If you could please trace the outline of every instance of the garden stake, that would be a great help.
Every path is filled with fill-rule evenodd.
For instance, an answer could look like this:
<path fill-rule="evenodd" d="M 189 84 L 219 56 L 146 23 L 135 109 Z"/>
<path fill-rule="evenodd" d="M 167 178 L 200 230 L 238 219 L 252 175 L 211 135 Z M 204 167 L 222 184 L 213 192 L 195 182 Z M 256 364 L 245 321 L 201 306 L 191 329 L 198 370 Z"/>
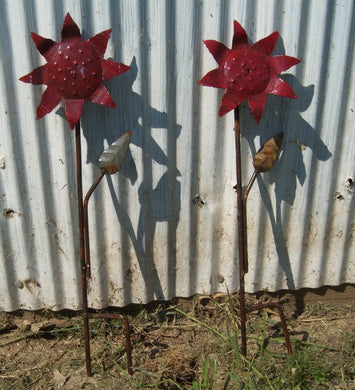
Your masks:
<path fill-rule="evenodd" d="M 87 375 L 91 376 L 91 363 L 89 337 L 87 286 L 88 277 L 90 277 L 90 269 L 87 265 L 85 257 L 85 238 L 82 181 L 82 159 L 81 152 L 80 119 L 85 100 L 115 109 L 116 105 L 102 82 L 117 76 L 129 70 L 129 66 L 109 60 L 103 58 L 111 33 L 111 29 L 103 31 L 87 40 L 83 40 L 79 28 L 68 12 L 63 23 L 60 42 L 56 42 L 51 39 L 43 37 L 31 31 L 32 39 L 40 53 L 46 59 L 47 63 L 38 67 L 28 74 L 20 78 L 20 81 L 36 85 L 45 84 L 47 87 L 38 106 L 36 119 L 40 119 L 51 112 L 64 99 L 66 117 L 71 129 L 75 131 L 76 159 L 77 195 L 78 211 L 79 240 L 82 300 L 82 308 L 84 327 L 84 337 Z M 130 342 L 128 344 L 129 324 L 119 316 L 114 318 L 121 319 L 125 327 L 128 370 L 131 374 Z M 110 173 L 107 167 L 106 173 Z"/>
<path fill-rule="evenodd" d="M 79 231 L 79 253 L 80 259 L 81 281 L 82 303 L 83 328 L 84 336 L 86 366 L 87 376 L 92 376 L 90 363 L 91 359 L 90 355 L 89 338 L 88 310 L 87 289 L 86 267 L 85 258 L 85 251 L 84 228 L 83 198 L 82 183 L 82 169 L 81 148 L 80 119 L 75 126 L 76 163 L 77 192 L 78 217 Z"/>
<path fill-rule="evenodd" d="M 292 353 L 292 348 L 288 330 L 285 316 L 283 311 L 282 304 L 288 301 L 284 300 L 283 300 L 281 301 L 261 303 L 252 306 L 247 309 L 247 312 L 258 311 L 265 308 L 274 308 L 276 307 L 278 311 L 283 332 L 283 333 L 285 340 L 287 353 L 290 354 Z"/>
<path fill-rule="evenodd" d="M 237 207 L 238 213 L 237 217 L 238 227 L 238 237 L 239 259 L 239 294 L 240 316 L 241 338 L 241 347 L 242 355 L 246 357 L 247 351 L 246 326 L 245 288 L 245 268 L 246 264 L 245 253 L 245 234 L 243 200 L 242 191 L 241 156 L 240 129 L 239 106 L 234 109 L 235 119 L 234 129 L 235 135 L 236 165 L 236 178 L 237 182 L 236 186 L 237 196 Z"/>
<path fill-rule="evenodd" d="M 245 286 L 245 275 L 248 271 L 247 232 L 247 212 L 246 205 L 248 194 L 258 174 L 269 170 L 277 159 L 279 148 L 275 146 L 280 135 L 270 139 L 256 155 L 253 162 L 255 170 L 243 196 L 242 191 L 241 140 L 239 112 L 239 105 L 246 99 L 257 124 L 261 119 L 264 111 L 268 93 L 285 97 L 296 98 L 298 97 L 288 83 L 276 76 L 280 73 L 299 63 L 299 59 L 285 55 L 271 56 L 278 38 L 278 31 L 274 32 L 265 38 L 251 45 L 249 44 L 246 32 L 238 22 L 234 21 L 234 31 L 231 50 L 223 44 L 214 40 L 203 41 L 218 64 L 218 68 L 209 72 L 199 81 L 199 85 L 227 89 L 220 104 L 219 116 L 223 116 L 234 109 L 235 151 L 236 155 L 236 180 L 237 204 L 239 267 L 239 294 L 241 337 L 241 351 L 243 355 L 247 356 L 246 319 Z M 278 309 L 284 331 L 288 352 L 291 352 L 285 319 L 281 305 L 276 302 L 274 306 Z"/>
<path fill-rule="evenodd" d="M 91 365 L 90 343 L 89 318 L 115 319 L 121 321 L 124 327 L 125 343 L 125 347 L 127 359 L 127 371 L 132 376 L 132 351 L 130 331 L 129 321 L 126 317 L 115 313 L 88 313 L 87 296 L 87 283 L 91 276 L 90 245 L 88 215 L 88 203 L 92 194 L 102 179 L 107 174 L 115 174 L 120 168 L 126 155 L 131 134 L 131 131 L 127 131 L 105 150 L 101 155 L 99 161 L 99 166 L 100 172 L 93 184 L 88 191 L 83 202 L 83 211 L 82 226 L 79 231 L 83 230 L 84 240 L 84 263 L 82 263 L 82 294 L 85 307 L 83 303 L 84 338 L 85 346 L 86 368 L 88 376 L 92 376 Z M 86 308 L 84 312 L 84 307 Z"/>

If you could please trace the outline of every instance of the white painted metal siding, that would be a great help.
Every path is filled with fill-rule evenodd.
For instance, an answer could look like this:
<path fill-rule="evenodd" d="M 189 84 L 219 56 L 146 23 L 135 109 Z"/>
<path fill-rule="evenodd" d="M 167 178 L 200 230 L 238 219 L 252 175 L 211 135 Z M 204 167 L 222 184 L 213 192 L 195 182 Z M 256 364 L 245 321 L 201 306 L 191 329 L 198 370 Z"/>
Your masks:
<path fill-rule="evenodd" d="M 299 96 L 298 100 L 269 96 L 261 124 L 255 123 L 246 104 L 241 105 L 242 145 L 245 183 L 252 171 L 251 157 L 263 142 L 280 131 L 285 131 L 283 154 L 273 170 L 259 178 L 249 197 L 249 243 L 250 269 L 246 279 L 246 291 L 290 289 L 355 282 L 353 181 L 355 176 L 354 141 L 354 4 L 352 0 L 285 0 L 281 1 L 153 0 L 145 1 L 65 0 L 0 0 L 0 7 L 0 169 L 0 310 L 80 308 L 80 278 L 78 254 L 74 135 L 63 117 L 63 108 L 57 109 L 39 121 L 35 121 L 35 111 L 44 88 L 19 82 L 18 78 L 45 62 L 30 38 L 30 30 L 58 42 L 65 14 L 69 11 L 86 39 L 105 29 L 113 28 L 105 57 L 130 65 L 132 70 L 105 83 L 117 105 L 117 110 L 86 103 L 82 118 L 83 136 L 84 192 L 90 187 L 98 172 L 97 161 L 103 149 L 127 129 L 132 131 L 130 153 L 120 173 L 104 179 L 90 202 L 92 269 L 89 304 L 96 308 L 221 291 L 238 291 L 235 175 L 233 113 L 219 119 L 217 115 L 223 91 L 199 86 L 198 80 L 217 65 L 201 40 L 216 39 L 230 47 L 234 18 L 244 26 L 252 43 L 279 29 L 280 37 L 274 53 L 299 57 L 303 62 L 283 76 Z"/>

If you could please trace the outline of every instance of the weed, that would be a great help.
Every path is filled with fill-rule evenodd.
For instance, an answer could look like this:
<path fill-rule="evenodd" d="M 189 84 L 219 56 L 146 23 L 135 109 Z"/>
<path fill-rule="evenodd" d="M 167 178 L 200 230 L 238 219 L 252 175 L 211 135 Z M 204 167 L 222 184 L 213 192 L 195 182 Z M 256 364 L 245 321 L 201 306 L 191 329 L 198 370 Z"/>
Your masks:
<path fill-rule="evenodd" d="M 192 384 L 192 389 L 195 390 L 213 390 L 215 385 L 217 369 L 217 363 L 215 360 L 211 360 L 207 357 L 204 364 L 202 374 L 202 378 L 200 379 L 195 380 Z"/>

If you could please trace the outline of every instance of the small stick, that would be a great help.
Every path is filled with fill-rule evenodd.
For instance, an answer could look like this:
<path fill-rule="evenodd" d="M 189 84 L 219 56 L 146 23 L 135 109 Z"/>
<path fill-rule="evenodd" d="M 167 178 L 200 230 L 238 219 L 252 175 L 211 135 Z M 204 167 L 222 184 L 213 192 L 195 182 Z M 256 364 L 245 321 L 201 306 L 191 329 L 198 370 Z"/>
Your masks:
<path fill-rule="evenodd" d="M 10 331 L 18 328 L 17 326 L 13 324 L 8 324 L 10 325 L 6 325 L 2 327 L 0 327 L 0 333 L 2 333 Z"/>

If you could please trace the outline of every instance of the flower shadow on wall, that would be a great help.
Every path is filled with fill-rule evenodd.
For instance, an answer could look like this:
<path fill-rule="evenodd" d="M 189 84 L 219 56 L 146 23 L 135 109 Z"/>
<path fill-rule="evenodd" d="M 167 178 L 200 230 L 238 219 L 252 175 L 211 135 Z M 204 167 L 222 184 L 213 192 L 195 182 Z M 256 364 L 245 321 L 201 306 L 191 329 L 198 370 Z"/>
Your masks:
<path fill-rule="evenodd" d="M 133 226 L 127 206 L 129 201 L 125 196 L 129 183 L 135 184 L 138 179 L 138 174 L 134 159 L 129 151 L 118 175 L 106 178 L 116 213 L 120 223 L 120 229 L 117 233 L 117 240 L 122 242 L 122 272 L 125 276 L 123 289 L 124 302 L 131 303 L 131 276 L 133 271 L 129 259 L 129 241 L 132 243 L 145 284 L 147 300 L 164 299 L 165 295 L 154 260 L 154 243 L 156 227 L 158 222 L 167 222 L 169 233 L 167 240 L 169 251 L 169 265 L 175 262 L 176 231 L 179 221 L 181 205 L 181 185 L 179 179 L 181 175 L 172 157 L 159 145 L 154 136 L 159 131 L 165 132 L 164 139 L 176 149 L 176 143 L 181 131 L 181 126 L 176 123 L 172 123 L 167 112 L 159 111 L 152 107 L 147 96 L 139 94 L 133 91 L 133 85 L 140 73 L 144 74 L 144 69 L 138 69 L 135 56 L 130 65 L 131 70 L 111 82 L 117 85 L 109 87 L 110 93 L 117 104 L 116 110 L 105 110 L 105 122 L 98 113 L 85 108 L 82 120 L 83 126 L 83 133 L 87 141 L 88 148 L 87 155 L 87 163 L 97 164 L 98 157 L 104 148 L 105 142 L 109 144 L 117 138 L 124 130 L 131 130 L 132 134 L 130 143 L 143 150 L 143 176 L 138 191 L 138 200 L 140 204 L 137 229 Z M 104 248 L 99 248 L 102 254 L 100 266 L 100 287 L 106 290 L 109 276 Z M 169 275 L 169 287 L 174 286 L 175 275 L 173 271 Z M 156 182 L 155 176 L 160 171 L 164 172 Z M 108 290 L 102 292 L 104 297 L 110 295 Z M 96 198 L 98 207 L 101 203 L 97 193 Z M 168 203 L 168 197 L 174 201 Z M 97 220 L 101 220 L 98 211 Z"/>
<path fill-rule="evenodd" d="M 260 144 L 264 143 L 271 135 L 278 131 L 285 131 L 285 137 L 283 143 L 283 150 L 279 160 L 273 169 L 262 178 L 257 178 L 260 195 L 270 219 L 278 260 L 283 272 L 278 274 L 275 282 L 277 286 L 282 286 L 285 280 L 288 289 L 296 289 L 297 285 L 292 272 L 291 262 L 288 252 L 285 234 L 289 229 L 289 219 L 296 194 L 297 184 L 304 186 L 307 171 L 304 160 L 304 154 L 312 150 L 312 156 L 314 160 L 325 161 L 331 157 L 331 153 L 311 125 L 303 119 L 301 113 L 305 111 L 310 107 L 314 93 L 314 85 L 304 87 L 298 82 L 297 78 L 291 75 L 286 75 L 282 77 L 292 86 L 298 96 L 297 100 L 286 106 L 285 101 L 280 102 L 280 98 L 271 96 L 268 99 L 267 111 L 259 126 L 251 120 L 248 110 L 242 110 L 242 125 L 244 129 L 248 126 L 248 131 L 243 132 L 243 136 L 247 141 L 253 155 L 257 152 L 254 141 L 256 137 L 260 136 Z M 261 254 L 265 252 L 267 244 L 263 241 L 265 224 L 261 223 L 257 235 L 259 239 L 257 246 Z M 252 283 L 263 279 L 262 270 L 256 266 Z M 268 189 L 268 185 L 274 185 L 275 199 L 275 210 Z M 296 303 L 298 311 L 302 310 L 301 301 Z M 282 207 L 282 202 L 286 202 L 290 207 Z M 275 130 L 275 123 L 279 124 Z"/>

